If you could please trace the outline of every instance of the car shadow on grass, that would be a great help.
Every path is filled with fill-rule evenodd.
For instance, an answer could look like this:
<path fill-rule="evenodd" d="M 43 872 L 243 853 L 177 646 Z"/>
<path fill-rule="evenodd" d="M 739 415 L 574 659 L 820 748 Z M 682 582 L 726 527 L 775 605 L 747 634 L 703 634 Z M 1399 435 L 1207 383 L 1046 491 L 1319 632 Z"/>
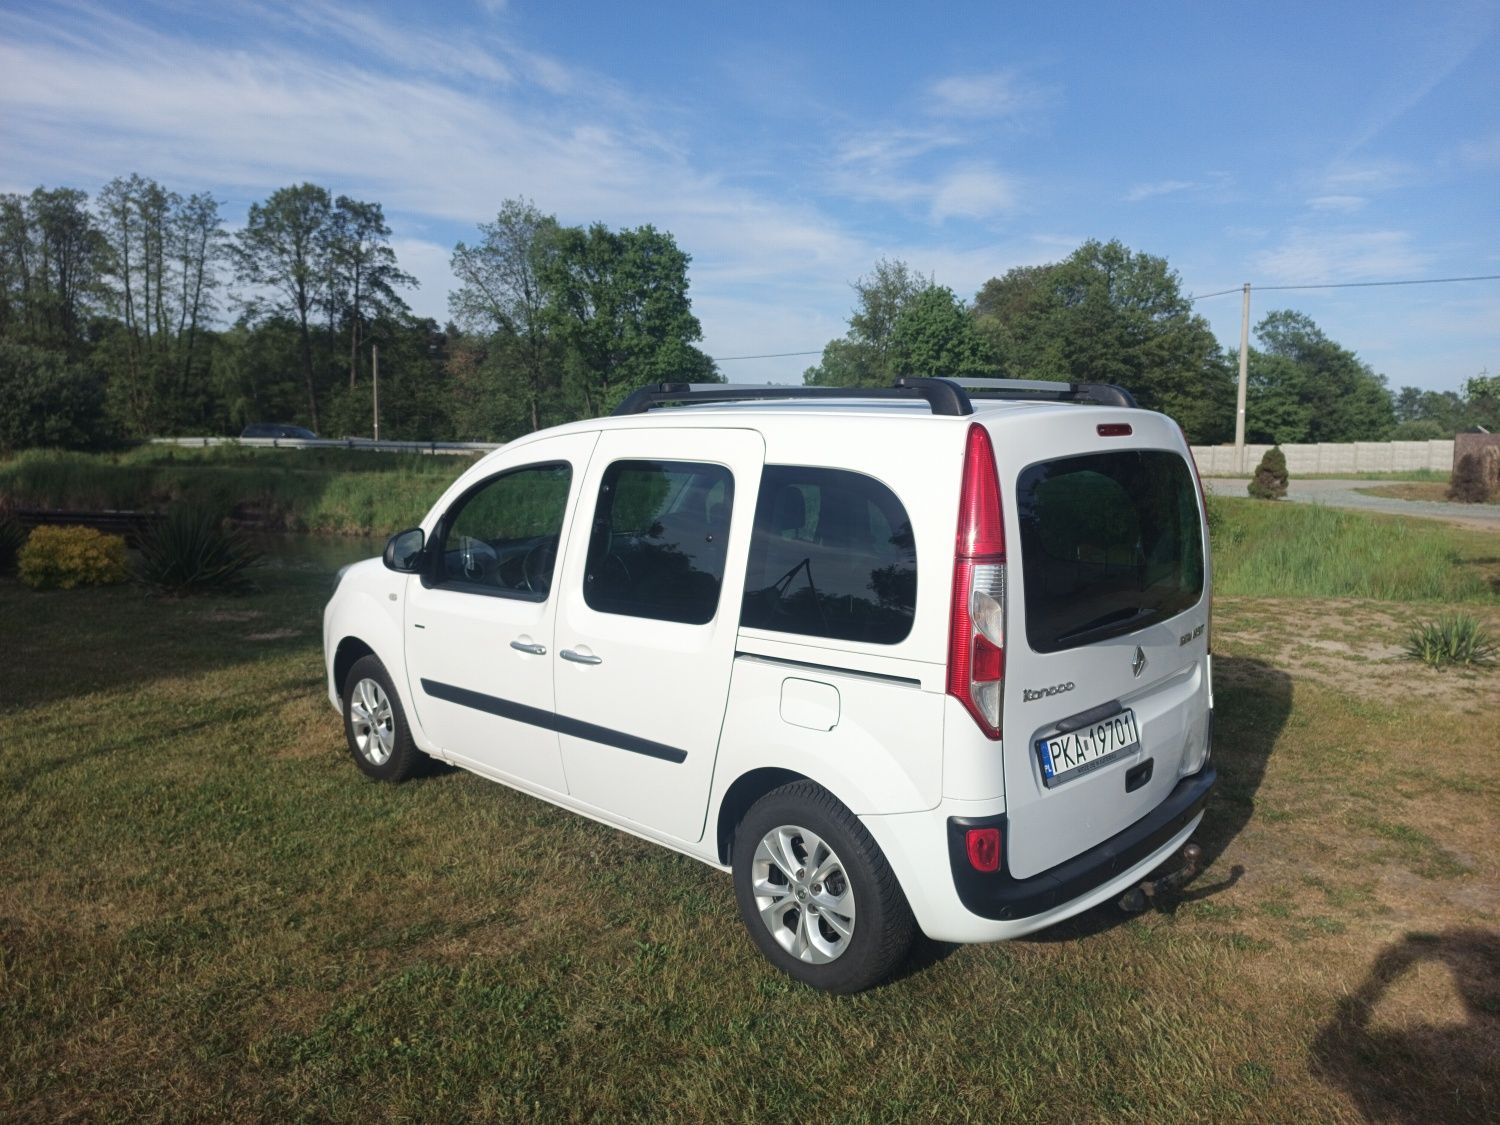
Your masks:
<path fill-rule="evenodd" d="M 1311 1047 L 1310 1070 L 1345 1091 L 1367 1119 L 1416 1123 L 1500 1120 L 1500 933 L 1478 928 L 1458 928 L 1436 934 L 1410 933 L 1377 956 L 1360 987 L 1341 1001 Z M 1382 1004 L 1407 974 L 1433 963 L 1447 971 L 1462 1012 L 1445 1022 L 1403 1012 L 1399 1003 Z M 1430 979 L 1418 986 L 1427 999 L 1435 994 Z"/>
<path fill-rule="evenodd" d="M 1219 656 L 1214 661 L 1215 712 L 1213 738 L 1213 762 L 1219 778 L 1193 840 L 1202 850 L 1203 874 L 1181 887 L 1150 897 L 1148 909 L 1170 914 L 1188 903 L 1210 898 L 1234 886 L 1247 873 L 1244 865 L 1236 864 L 1226 872 L 1215 872 L 1214 866 L 1255 815 L 1255 799 L 1270 759 L 1291 712 L 1293 687 L 1289 674 L 1259 659 Z M 1118 900 L 1111 900 L 1022 940 L 1045 942 L 1072 940 L 1108 931 L 1135 916 L 1119 908 Z M 1176 855 L 1152 876 L 1164 876 L 1182 866 Z"/>

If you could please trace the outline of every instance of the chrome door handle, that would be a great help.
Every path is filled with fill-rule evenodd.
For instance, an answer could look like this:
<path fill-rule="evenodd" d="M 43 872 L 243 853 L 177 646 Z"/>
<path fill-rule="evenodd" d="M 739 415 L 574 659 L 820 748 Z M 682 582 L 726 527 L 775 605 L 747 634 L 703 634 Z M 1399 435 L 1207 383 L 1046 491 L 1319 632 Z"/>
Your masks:
<path fill-rule="evenodd" d="M 530 643 L 517 640 L 513 640 L 510 644 L 511 649 L 534 655 L 545 655 L 547 650 L 545 645 L 537 643 Z"/>
<path fill-rule="evenodd" d="M 560 653 L 561 658 L 571 662 L 588 665 L 598 665 L 602 663 L 602 658 L 596 655 L 581 653 L 574 650 L 564 649 Z"/>

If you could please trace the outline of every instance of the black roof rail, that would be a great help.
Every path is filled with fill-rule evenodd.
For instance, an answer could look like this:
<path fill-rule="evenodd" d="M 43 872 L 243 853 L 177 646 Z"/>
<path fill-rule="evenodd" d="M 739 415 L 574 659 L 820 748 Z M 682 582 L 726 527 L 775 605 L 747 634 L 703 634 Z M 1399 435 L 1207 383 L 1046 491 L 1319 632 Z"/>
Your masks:
<path fill-rule="evenodd" d="M 1102 405 L 1137 408 L 1138 404 L 1129 391 L 1117 385 L 1100 383 L 965 377 L 947 380 L 963 388 L 972 397 L 1016 399 L 1021 400 L 1087 402 Z"/>
<path fill-rule="evenodd" d="M 656 406 L 678 403 L 696 404 L 778 400 L 855 399 L 894 399 L 927 401 L 933 415 L 960 416 L 973 414 L 973 406 L 964 390 L 953 381 L 948 379 L 907 377 L 898 380 L 891 387 L 834 387 L 782 385 L 661 383 L 636 389 L 614 409 L 613 415 L 618 416 L 642 413 Z"/>
<path fill-rule="evenodd" d="M 839 399 L 844 400 L 921 399 L 929 405 L 934 416 L 965 416 L 973 413 L 973 398 L 998 398 L 1026 401 L 1084 402 L 1104 405 L 1134 408 L 1138 405 L 1127 389 L 1111 384 L 984 378 L 935 378 L 904 376 L 888 387 L 833 387 L 766 384 L 662 383 L 645 386 L 632 392 L 612 412 L 616 416 L 644 413 L 654 407 L 673 404 L 700 404 L 757 401 Z"/>

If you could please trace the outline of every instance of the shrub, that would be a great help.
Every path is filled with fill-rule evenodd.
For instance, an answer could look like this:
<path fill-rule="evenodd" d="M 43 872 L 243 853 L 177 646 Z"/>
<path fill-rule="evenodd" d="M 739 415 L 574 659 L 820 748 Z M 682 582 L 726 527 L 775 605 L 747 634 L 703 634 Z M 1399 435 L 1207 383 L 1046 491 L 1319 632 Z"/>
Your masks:
<path fill-rule="evenodd" d="M 7 572 L 15 565 L 18 554 L 25 542 L 26 534 L 20 524 L 8 513 L 0 511 L 0 572 Z"/>
<path fill-rule="evenodd" d="M 180 593 L 208 590 L 236 592 L 249 588 L 251 584 L 244 571 L 262 561 L 262 555 L 242 532 L 226 525 L 222 513 L 211 507 L 180 504 L 172 507 L 163 519 L 142 536 L 139 546 L 140 560 L 135 571 L 139 581 L 159 589 Z"/>
<path fill-rule="evenodd" d="M 121 537 L 102 533 L 92 528 L 80 526 L 42 526 L 34 529 L 19 553 L 19 575 L 22 582 L 35 589 L 70 588 L 80 585 L 102 585 L 122 582 L 126 576 L 125 543 Z"/>
<path fill-rule="evenodd" d="M 1449 500 L 1467 503 L 1482 503 L 1490 499 L 1491 491 L 1486 477 L 1484 464 L 1479 454 L 1468 453 L 1460 457 L 1446 494 Z"/>
<path fill-rule="evenodd" d="M 1289 477 L 1285 457 L 1279 446 L 1273 446 L 1264 455 L 1248 487 L 1249 496 L 1257 499 L 1272 500 L 1280 499 L 1286 496 Z"/>
<path fill-rule="evenodd" d="M 1408 636 L 1405 653 L 1411 659 L 1420 661 L 1433 667 L 1456 666 L 1486 666 L 1492 664 L 1500 648 L 1475 618 L 1466 614 L 1450 614 L 1416 626 Z"/>

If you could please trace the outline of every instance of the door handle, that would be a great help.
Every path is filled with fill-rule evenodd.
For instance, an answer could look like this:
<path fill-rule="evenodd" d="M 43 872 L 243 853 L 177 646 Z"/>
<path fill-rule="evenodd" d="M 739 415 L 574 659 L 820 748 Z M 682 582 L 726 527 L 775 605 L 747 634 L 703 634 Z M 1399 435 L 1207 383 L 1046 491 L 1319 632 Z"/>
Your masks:
<path fill-rule="evenodd" d="M 571 662 L 588 665 L 598 665 L 602 663 L 602 657 L 588 653 L 584 653 L 569 649 L 563 649 L 560 653 L 561 658 Z"/>
<path fill-rule="evenodd" d="M 518 651 L 534 655 L 545 655 L 547 650 L 545 645 L 518 640 L 514 640 L 510 643 L 510 647 Z"/>

